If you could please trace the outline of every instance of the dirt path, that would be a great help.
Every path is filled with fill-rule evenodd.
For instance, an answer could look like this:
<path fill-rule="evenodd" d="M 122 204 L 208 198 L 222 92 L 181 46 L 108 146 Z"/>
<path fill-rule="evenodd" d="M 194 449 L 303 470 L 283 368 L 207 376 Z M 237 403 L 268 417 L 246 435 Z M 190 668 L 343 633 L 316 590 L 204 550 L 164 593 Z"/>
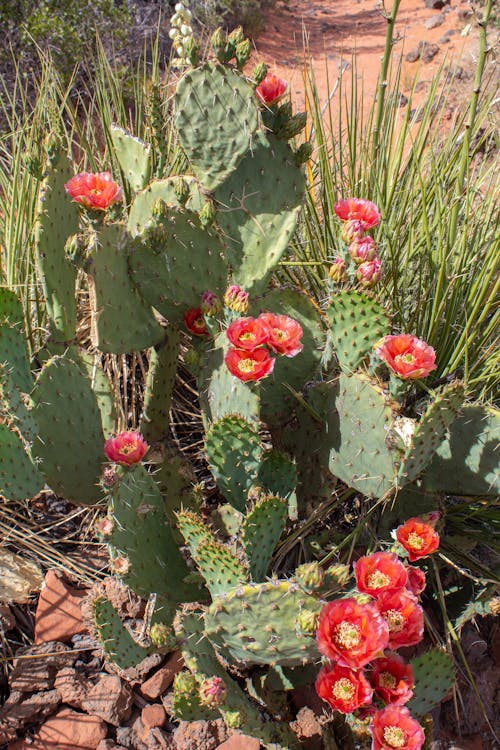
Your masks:
<path fill-rule="evenodd" d="M 304 60 L 303 39 L 307 40 L 321 100 L 325 99 L 338 76 L 340 69 L 350 63 L 352 53 L 356 52 L 358 77 L 363 83 L 365 95 L 371 98 L 374 92 L 384 48 L 387 23 L 382 13 L 382 5 L 373 0 L 279 0 L 274 8 L 267 13 L 264 32 L 258 37 L 257 48 L 260 57 L 270 64 L 272 71 L 289 81 L 293 98 L 300 104 L 303 99 L 302 65 Z M 459 66 L 464 70 L 463 80 L 473 68 L 477 41 L 477 27 L 468 1 L 453 0 L 441 8 L 427 8 L 425 0 L 402 0 L 396 24 L 396 36 L 399 40 L 394 47 L 394 58 L 403 57 L 401 88 L 403 93 L 407 94 L 417 72 L 420 83 L 417 101 L 424 96 L 428 84 L 441 64 Z M 429 62 L 421 58 L 411 62 L 406 60 L 407 55 L 416 50 L 420 42 L 425 42 L 429 58 L 434 51 L 435 55 Z M 443 0 L 434 0 L 434 5 L 440 5 Z"/>

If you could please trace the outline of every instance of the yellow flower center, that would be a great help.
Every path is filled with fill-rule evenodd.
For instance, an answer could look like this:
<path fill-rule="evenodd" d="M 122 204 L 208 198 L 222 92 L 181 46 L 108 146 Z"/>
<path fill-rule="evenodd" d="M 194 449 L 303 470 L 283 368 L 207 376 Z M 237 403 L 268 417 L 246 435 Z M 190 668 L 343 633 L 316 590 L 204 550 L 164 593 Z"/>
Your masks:
<path fill-rule="evenodd" d="M 134 451 L 136 446 L 132 443 L 128 443 L 123 445 L 120 447 L 120 453 L 126 455 L 130 454 Z"/>
<path fill-rule="evenodd" d="M 335 682 L 332 688 L 332 693 L 335 698 L 342 700 L 350 700 L 353 696 L 355 692 L 355 686 L 349 679 L 344 677 Z"/>
<path fill-rule="evenodd" d="M 393 675 L 388 672 L 382 672 L 379 676 L 379 685 L 384 688 L 394 689 L 396 685 L 396 679 Z"/>
<path fill-rule="evenodd" d="M 255 340 L 256 337 L 254 333 L 249 331 L 245 331 L 247 332 L 242 333 L 240 337 L 241 340 L 247 341 L 251 341 Z"/>
<path fill-rule="evenodd" d="M 241 359 L 237 366 L 240 372 L 245 373 L 249 373 L 254 371 L 256 364 L 254 360 L 250 358 L 245 359 Z"/>
<path fill-rule="evenodd" d="M 361 637 L 360 630 L 358 626 L 348 621 L 343 621 L 337 625 L 334 632 L 334 639 L 336 643 L 340 648 L 349 649 L 355 648 L 360 643 Z"/>
<path fill-rule="evenodd" d="M 274 328 L 273 331 L 275 337 L 279 340 L 284 340 L 288 339 L 288 332 L 282 329 Z"/>
<path fill-rule="evenodd" d="M 194 327 L 201 330 L 205 327 L 205 323 L 204 318 L 200 317 L 193 320 L 193 327 Z"/>
<path fill-rule="evenodd" d="M 399 727 L 395 726 L 389 726 L 385 728 L 383 734 L 384 740 L 390 747 L 395 748 L 401 748 L 405 746 L 407 739 L 406 733 Z"/>
<path fill-rule="evenodd" d="M 367 577 L 367 586 L 372 589 L 379 589 L 389 584 L 391 580 L 389 576 L 385 574 L 380 571 L 376 571 Z"/>
<path fill-rule="evenodd" d="M 415 361 L 415 356 L 410 353 L 404 353 L 406 354 L 396 355 L 395 358 L 395 362 L 401 362 L 407 364 L 413 364 Z"/>
<path fill-rule="evenodd" d="M 412 549 L 421 550 L 424 545 L 424 539 L 420 535 L 415 532 L 411 532 L 408 536 L 407 543 Z"/>
<path fill-rule="evenodd" d="M 403 628 L 405 623 L 405 619 L 403 615 L 400 611 L 396 610 L 389 610 L 384 613 L 384 617 L 388 624 L 391 633 L 400 632 Z"/>

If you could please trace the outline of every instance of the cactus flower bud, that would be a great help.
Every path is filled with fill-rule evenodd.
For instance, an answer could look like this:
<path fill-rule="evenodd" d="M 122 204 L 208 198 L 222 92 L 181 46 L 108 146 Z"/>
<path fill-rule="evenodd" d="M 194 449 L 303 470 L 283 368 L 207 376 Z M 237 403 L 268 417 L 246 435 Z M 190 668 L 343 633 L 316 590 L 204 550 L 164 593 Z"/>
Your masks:
<path fill-rule="evenodd" d="M 245 314 L 249 308 L 249 294 L 242 289 L 237 285 L 230 285 L 226 291 L 224 297 L 224 305 L 229 309 L 239 313 Z"/>
<path fill-rule="evenodd" d="M 377 255 L 373 260 L 363 262 L 359 265 L 356 273 L 356 277 L 363 287 L 372 288 L 380 279 L 381 273 L 380 269 L 381 263 Z"/>
<path fill-rule="evenodd" d="M 296 114 L 284 125 L 279 134 L 279 136 L 283 138 L 290 139 L 294 137 L 300 133 L 305 127 L 307 120 L 307 112 L 301 112 Z"/>
<path fill-rule="evenodd" d="M 258 86 L 261 82 L 265 79 L 267 75 L 268 69 L 267 65 L 263 62 L 259 62 L 255 67 L 252 73 L 252 78 Z"/>
<path fill-rule="evenodd" d="M 225 33 L 221 26 L 213 32 L 211 39 L 211 45 L 215 52 L 225 47 L 227 38 Z"/>
<path fill-rule="evenodd" d="M 150 635 L 151 641 L 157 648 L 163 648 L 174 649 L 178 643 L 172 628 L 163 623 L 154 623 L 150 630 Z"/>
<path fill-rule="evenodd" d="M 347 267 L 345 261 L 339 257 L 335 259 L 333 264 L 329 270 L 329 276 L 331 280 L 335 283 L 339 284 L 347 280 L 348 277 L 347 272 Z"/>
<path fill-rule="evenodd" d="M 184 46 L 184 53 L 191 65 L 195 66 L 198 64 L 200 55 L 200 49 L 199 45 L 196 41 L 192 35 L 190 35 L 185 39 Z"/>
<path fill-rule="evenodd" d="M 235 54 L 238 69 L 242 70 L 245 65 L 248 61 L 251 55 L 251 45 L 250 40 L 246 39 L 241 42 L 237 44 Z"/>
<path fill-rule="evenodd" d="M 185 671 L 181 671 L 174 677 L 174 694 L 177 696 L 189 696 L 194 694 L 197 689 L 197 682 L 195 677 L 189 672 Z"/>
<path fill-rule="evenodd" d="M 228 728 L 233 729 L 239 729 L 242 725 L 243 721 L 243 717 L 239 711 L 224 711 L 224 722 Z"/>
<path fill-rule="evenodd" d="M 241 26 L 236 27 L 228 36 L 228 43 L 235 47 L 239 44 L 245 40 L 243 30 Z"/>
<path fill-rule="evenodd" d="M 190 190 L 189 185 L 184 178 L 180 178 L 174 182 L 174 189 L 175 195 L 180 204 L 183 206 L 185 205 L 190 196 Z"/>
<path fill-rule="evenodd" d="M 201 303 L 200 307 L 202 312 L 204 316 L 212 317 L 216 316 L 222 310 L 222 306 L 220 301 L 217 295 L 213 292 L 209 291 L 205 291 L 201 296 Z"/>
<path fill-rule="evenodd" d="M 130 568 L 130 563 L 127 557 L 123 556 L 114 558 L 111 562 L 111 565 L 114 572 L 119 575 L 126 575 Z"/>
<path fill-rule="evenodd" d="M 304 609 L 299 614 L 296 621 L 296 625 L 301 632 L 306 633 L 311 635 L 315 634 L 318 627 L 319 621 L 319 613 L 310 610 Z"/>
<path fill-rule="evenodd" d="M 364 233 L 364 227 L 363 222 L 357 219 L 352 219 L 345 221 L 342 225 L 342 231 L 341 236 L 345 243 L 349 245 L 354 242 L 363 239 Z"/>
<path fill-rule="evenodd" d="M 227 689 L 223 679 L 217 676 L 212 677 L 204 680 L 201 684 L 199 690 L 200 701 L 202 705 L 214 708 L 220 705 L 225 701 L 227 694 Z"/>
<path fill-rule="evenodd" d="M 349 253 L 352 260 L 358 265 L 368 261 L 374 261 L 377 257 L 377 247 L 375 242 L 372 237 L 366 236 L 358 240 L 354 240 L 349 246 Z"/>
<path fill-rule="evenodd" d="M 313 590 L 319 588 L 324 581 L 325 573 L 323 569 L 318 562 L 311 562 L 309 563 L 304 563 L 297 568 L 295 572 L 295 578 L 299 584 L 308 590 Z"/>
<path fill-rule="evenodd" d="M 112 519 L 107 517 L 103 517 L 98 519 L 95 523 L 95 528 L 97 532 L 104 536 L 109 536 L 113 531 L 114 527 L 114 523 Z"/>
<path fill-rule="evenodd" d="M 298 148 L 295 154 L 296 162 L 299 166 L 302 164 L 307 162 L 311 157 L 313 150 L 313 145 L 309 142 L 305 142 Z"/>
<path fill-rule="evenodd" d="M 212 200 L 207 200 L 204 204 L 202 208 L 199 213 L 200 222 L 203 227 L 208 228 L 212 225 L 215 219 L 217 214 L 217 210 L 215 204 Z"/>

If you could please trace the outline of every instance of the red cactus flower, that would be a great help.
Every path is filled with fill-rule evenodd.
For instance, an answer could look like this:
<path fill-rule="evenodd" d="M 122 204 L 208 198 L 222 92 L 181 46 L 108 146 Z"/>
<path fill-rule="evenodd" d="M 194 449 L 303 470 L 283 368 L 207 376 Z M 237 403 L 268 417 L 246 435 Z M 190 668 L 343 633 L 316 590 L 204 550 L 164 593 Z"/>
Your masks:
<path fill-rule="evenodd" d="M 356 277 L 363 287 L 372 288 L 380 279 L 381 273 L 381 262 L 377 255 L 372 260 L 368 260 L 361 263 L 358 267 L 356 273 Z"/>
<path fill-rule="evenodd" d="M 422 340 L 411 334 L 387 335 L 379 342 L 375 350 L 376 353 L 398 377 L 406 379 L 426 377 L 432 371 L 436 369 L 434 349 Z"/>
<path fill-rule="evenodd" d="M 357 587 L 360 592 L 368 594 L 374 597 L 378 597 L 383 593 L 396 590 L 406 586 L 408 577 L 407 569 L 395 554 L 390 552 L 379 552 L 366 556 L 362 557 L 354 563 L 354 570 L 357 583 Z"/>
<path fill-rule="evenodd" d="M 403 705 L 409 701 L 413 695 L 414 675 L 412 667 L 408 664 L 398 655 L 389 651 L 384 657 L 375 660 L 372 665 L 372 683 L 377 693 L 382 699 L 386 703 L 394 705 Z"/>
<path fill-rule="evenodd" d="M 259 316 L 258 320 L 262 322 L 268 331 L 269 335 L 268 345 L 275 353 L 284 355 L 291 358 L 303 350 L 303 345 L 300 341 L 303 334 L 303 330 L 300 324 L 295 320 L 285 315 L 276 315 L 272 313 L 264 313 Z"/>
<path fill-rule="evenodd" d="M 139 433 L 132 431 L 124 431 L 106 441 L 104 447 L 104 452 L 108 460 L 121 465 L 126 466 L 140 462 L 149 449 L 148 445 L 144 439 Z"/>
<path fill-rule="evenodd" d="M 189 332 L 197 336 L 209 336 L 209 333 L 201 308 L 191 308 L 184 313 L 184 319 L 185 325 Z"/>
<path fill-rule="evenodd" d="M 359 239 L 356 239 L 349 244 L 349 253 L 351 258 L 357 265 L 377 259 L 379 260 L 379 268 L 380 266 L 380 261 L 377 257 L 377 245 L 371 236 L 367 235 Z"/>
<path fill-rule="evenodd" d="M 317 677 L 315 685 L 318 695 L 330 705 L 333 709 L 343 713 L 349 713 L 371 702 L 373 690 L 363 672 L 336 664 L 332 666 L 324 666 Z"/>
<path fill-rule="evenodd" d="M 389 647 L 394 650 L 404 646 L 416 645 L 423 639 L 424 623 L 423 611 L 416 597 L 407 589 L 400 589 L 394 592 L 383 594 L 376 600 L 376 605 L 380 613 L 387 623 L 389 630 Z"/>
<path fill-rule="evenodd" d="M 229 340 L 236 348 L 243 349 L 251 351 L 261 346 L 267 342 L 269 338 L 269 333 L 268 329 L 259 318 L 247 317 L 240 318 L 235 321 L 228 327 L 226 332 Z"/>
<path fill-rule="evenodd" d="M 94 173 L 88 173 L 84 172 L 73 176 L 65 185 L 65 189 L 67 193 L 73 200 L 89 209 L 104 211 L 122 198 L 122 188 L 113 180 L 110 172 Z"/>
<path fill-rule="evenodd" d="M 408 566 L 407 569 L 408 577 L 407 586 L 406 584 L 407 589 L 411 591 L 415 596 L 419 596 L 425 589 L 426 585 L 426 577 L 424 571 L 414 566 Z"/>
<path fill-rule="evenodd" d="M 230 348 L 225 356 L 225 362 L 230 372 L 242 381 L 257 381 L 262 379 L 268 375 L 273 371 L 275 361 L 270 355 L 267 349 L 263 348 L 259 348 L 252 351 L 244 349 Z"/>
<path fill-rule="evenodd" d="M 277 103 L 286 93 L 288 86 L 287 82 L 273 74 L 268 73 L 261 83 L 256 88 L 255 92 L 259 100 L 264 104 L 268 106 L 271 106 Z"/>
<path fill-rule="evenodd" d="M 356 669 L 363 667 L 387 647 L 389 636 L 388 626 L 374 605 L 370 604 L 359 604 L 353 597 L 329 602 L 321 609 L 318 630 L 316 636 L 319 649 L 323 654 L 342 665 Z"/>
<path fill-rule="evenodd" d="M 388 706 L 374 715 L 371 728 L 373 737 L 372 750 L 420 750 L 425 741 L 424 731 L 418 722 L 412 718 L 407 708 L 396 706 Z"/>
<path fill-rule="evenodd" d="M 350 198 L 348 199 L 342 199 L 335 204 L 334 209 L 336 214 L 340 220 L 345 221 L 355 220 L 360 221 L 364 230 L 371 229 L 379 224 L 381 217 L 378 207 L 372 202 L 367 200 L 356 198 Z"/>
<path fill-rule="evenodd" d="M 399 542 L 407 551 L 410 562 L 414 562 L 419 559 L 431 554 L 438 549 L 440 540 L 439 535 L 431 525 L 418 518 L 412 518 L 396 529 L 396 536 Z"/>

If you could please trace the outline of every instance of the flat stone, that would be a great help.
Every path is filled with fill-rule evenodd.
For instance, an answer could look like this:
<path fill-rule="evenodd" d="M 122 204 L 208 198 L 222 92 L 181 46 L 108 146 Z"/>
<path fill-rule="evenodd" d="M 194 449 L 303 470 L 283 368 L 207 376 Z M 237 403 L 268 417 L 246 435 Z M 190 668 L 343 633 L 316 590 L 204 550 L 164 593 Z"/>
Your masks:
<path fill-rule="evenodd" d="M 121 745 L 117 745 L 114 741 L 109 739 L 101 740 L 95 750 L 127 750 Z"/>
<path fill-rule="evenodd" d="M 142 694 L 148 699 L 155 700 L 161 696 L 172 683 L 176 674 L 182 670 L 184 666 L 184 664 L 180 650 L 172 653 L 163 666 L 154 673 L 140 688 Z"/>
<path fill-rule="evenodd" d="M 260 746 L 260 741 L 254 738 L 240 734 L 234 734 L 234 735 L 220 745 L 219 744 L 218 750 L 259 750 Z"/>
<path fill-rule="evenodd" d="M 107 722 L 115 726 L 119 726 L 129 718 L 131 714 L 133 702 L 133 697 L 131 689 L 116 675 L 108 675 L 106 674 L 99 677 L 98 682 L 89 689 L 85 698 L 82 703 L 83 708 L 88 712 L 103 719 Z"/>
<path fill-rule="evenodd" d="M 425 0 L 425 4 L 427 8 L 440 10 L 441 9 L 446 5 L 450 3 L 450 0 Z"/>
<path fill-rule="evenodd" d="M 443 13 L 440 13 L 436 15 L 431 17 L 425 21 L 425 26 L 429 31 L 440 26 L 445 22 L 445 17 Z"/>
<path fill-rule="evenodd" d="M 439 52 L 440 47 L 436 44 L 432 44 L 424 43 L 421 48 L 420 57 L 424 63 L 430 63 Z"/>
<path fill-rule="evenodd" d="M 147 728 L 162 727 L 166 721 L 166 713 L 164 707 L 160 704 L 153 704 L 143 707 L 141 714 L 141 718 L 143 725 Z"/>
<path fill-rule="evenodd" d="M 26 648 L 18 649 L 10 678 L 10 686 L 12 691 L 27 692 L 33 693 L 53 688 L 56 674 L 58 670 L 75 662 L 77 655 L 68 649 L 68 645 L 55 641 L 51 641 Z"/>
<path fill-rule="evenodd" d="M 53 750 L 57 748 L 61 750 L 65 748 L 73 750 L 95 750 L 101 740 L 105 739 L 107 732 L 106 724 L 101 718 L 76 712 L 70 709 L 63 708 L 54 716 L 48 719 L 41 727 L 35 738 L 35 742 L 31 747 L 37 750 Z"/>
<path fill-rule="evenodd" d="M 405 60 L 410 63 L 415 62 L 420 58 L 420 49 L 417 48 L 412 50 L 405 56 Z"/>
<path fill-rule="evenodd" d="M 137 665 L 121 671 L 120 674 L 126 682 L 134 686 L 144 681 L 145 679 L 153 669 L 161 665 L 164 660 L 164 656 L 158 652 L 155 652 L 144 659 Z M 109 670 L 113 669 L 112 665 L 109 665 Z"/>
<path fill-rule="evenodd" d="M 15 732 L 22 729 L 28 724 L 44 719 L 56 710 L 61 701 L 59 694 L 56 690 L 48 690 L 50 691 L 41 692 L 30 695 L 19 692 L 12 692 L 0 711 L 0 745 L 9 741 L 15 737 Z M 5 732 L 7 739 L 3 736 Z"/>
<path fill-rule="evenodd" d="M 58 672 L 55 679 L 54 686 L 60 695 L 62 702 L 74 708 L 82 709 L 84 701 L 91 686 L 85 676 L 71 668 L 67 667 Z"/>
<path fill-rule="evenodd" d="M 211 750 L 217 750 L 227 737 L 225 726 L 220 727 L 220 720 L 215 721 L 181 721 L 173 736 L 174 737 L 176 750 Z"/>
<path fill-rule="evenodd" d="M 88 629 L 82 617 L 81 605 L 87 594 L 87 590 L 77 589 L 64 581 L 60 573 L 55 570 L 48 570 L 41 591 L 35 616 L 35 645 L 50 641 L 70 642 L 75 634 L 84 632 Z"/>

